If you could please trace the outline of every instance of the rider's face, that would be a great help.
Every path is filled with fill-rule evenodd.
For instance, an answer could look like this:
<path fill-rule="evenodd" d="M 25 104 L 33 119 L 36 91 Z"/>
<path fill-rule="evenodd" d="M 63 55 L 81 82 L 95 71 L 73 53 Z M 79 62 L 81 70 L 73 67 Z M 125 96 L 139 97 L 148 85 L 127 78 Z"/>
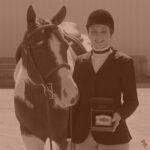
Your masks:
<path fill-rule="evenodd" d="M 101 49 L 105 47 L 110 44 L 111 39 L 111 35 L 110 28 L 106 25 L 101 24 L 97 24 L 95 25 L 91 25 L 88 30 L 88 34 L 89 38 L 91 41 L 92 47 L 96 49 Z"/>

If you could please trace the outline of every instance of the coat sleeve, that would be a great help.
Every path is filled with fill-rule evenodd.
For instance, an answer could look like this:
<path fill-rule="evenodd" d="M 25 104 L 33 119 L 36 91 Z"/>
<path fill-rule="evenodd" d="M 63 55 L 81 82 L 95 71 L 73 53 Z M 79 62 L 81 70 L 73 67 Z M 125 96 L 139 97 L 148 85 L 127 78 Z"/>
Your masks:
<path fill-rule="evenodd" d="M 73 73 L 73 78 L 75 82 L 77 85 L 78 87 L 78 83 L 79 73 L 79 58 L 77 56 L 77 59 L 76 59 Z"/>
<path fill-rule="evenodd" d="M 139 104 L 138 97 L 137 98 L 136 82 L 134 68 L 133 61 L 130 57 L 130 59 L 125 60 L 123 64 L 124 66 L 122 67 L 121 80 L 121 84 L 123 96 L 123 102 L 121 106 L 117 111 L 121 116 L 122 119 L 125 119 L 131 115 L 136 109 Z"/>

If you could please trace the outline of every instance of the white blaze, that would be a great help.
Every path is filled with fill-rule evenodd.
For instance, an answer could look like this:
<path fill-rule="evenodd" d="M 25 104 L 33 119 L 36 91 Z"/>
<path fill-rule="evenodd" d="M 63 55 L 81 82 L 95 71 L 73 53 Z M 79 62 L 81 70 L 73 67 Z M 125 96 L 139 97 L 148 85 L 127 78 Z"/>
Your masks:
<path fill-rule="evenodd" d="M 74 61 L 72 57 L 73 57 L 70 51 L 71 49 L 71 48 L 69 45 L 70 50 L 67 51 L 67 53 L 68 57 L 67 57 L 69 64 L 72 69 L 70 70 L 67 69 L 69 68 L 62 68 L 58 70 L 58 76 L 60 77 L 61 81 L 61 98 L 60 100 L 56 94 L 55 100 L 55 104 L 60 106 L 63 107 L 67 107 L 73 105 L 72 103 L 71 105 L 71 100 L 77 96 L 78 95 L 78 91 L 77 87 L 72 78 L 72 74 L 74 66 Z M 54 34 L 53 33 L 49 41 L 51 49 L 56 59 L 56 63 L 57 62 L 59 66 L 59 64 L 63 64 L 64 62 L 62 57 L 60 53 L 61 51 L 61 44 L 60 42 Z"/>
<path fill-rule="evenodd" d="M 14 94 L 15 97 L 20 97 L 20 100 L 24 102 L 28 107 L 32 108 L 34 107 L 33 104 L 28 101 L 25 97 L 25 83 L 28 79 L 29 80 L 31 81 L 27 73 L 26 67 L 25 69 L 22 63 L 22 59 L 20 59 L 15 69 L 14 74 L 15 87 Z"/>
<path fill-rule="evenodd" d="M 52 51 L 55 57 L 56 57 L 56 61 L 58 64 L 62 64 L 63 60 L 63 58 L 62 58 L 60 53 L 61 45 L 61 44 L 57 37 L 53 34 L 51 34 L 51 38 L 49 39 L 49 43 Z"/>

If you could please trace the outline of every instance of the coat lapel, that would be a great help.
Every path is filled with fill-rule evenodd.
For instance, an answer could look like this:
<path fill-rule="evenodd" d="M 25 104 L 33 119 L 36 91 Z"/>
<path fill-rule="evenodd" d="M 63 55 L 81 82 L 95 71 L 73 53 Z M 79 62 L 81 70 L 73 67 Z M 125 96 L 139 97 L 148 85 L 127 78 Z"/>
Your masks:
<path fill-rule="evenodd" d="M 112 52 L 107 58 L 104 63 L 96 73 L 97 74 L 98 74 L 103 71 L 109 67 L 111 67 L 109 66 L 113 64 L 112 63 L 115 57 L 114 58 L 116 51 L 117 50 L 113 50 Z"/>
<path fill-rule="evenodd" d="M 111 65 L 113 60 L 115 57 L 114 57 L 117 51 L 118 50 L 113 50 L 112 52 L 107 58 L 104 63 L 97 72 L 95 72 L 92 64 L 92 59 L 91 61 L 92 57 L 92 52 L 89 52 L 85 58 L 84 57 L 85 65 L 86 67 L 89 72 L 90 73 L 94 74 L 98 74 L 105 70 L 107 68 Z"/>
<path fill-rule="evenodd" d="M 95 73 L 93 67 L 91 59 L 92 55 L 92 54 L 91 50 L 90 53 L 89 51 L 84 59 L 83 58 L 84 63 L 84 67 L 89 75 L 90 74 L 92 73 L 92 75 Z"/>

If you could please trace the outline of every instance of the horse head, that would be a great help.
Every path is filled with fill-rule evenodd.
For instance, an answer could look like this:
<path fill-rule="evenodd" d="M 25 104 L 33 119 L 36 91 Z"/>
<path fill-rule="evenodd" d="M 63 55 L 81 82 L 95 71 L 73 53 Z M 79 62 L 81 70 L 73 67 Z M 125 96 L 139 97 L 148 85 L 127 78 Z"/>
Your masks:
<path fill-rule="evenodd" d="M 49 85 L 49 84 L 53 85 L 54 97 L 54 105 L 62 108 L 66 108 L 75 104 L 77 101 L 79 95 L 77 87 L 72 78 L 72 74 L 70 68 L 67 57 L 67 52 L 69 48 L 69 44 L 65 38 L 62 32 L 58 26 L 64 19 L 66 14 L 66 8 L 64 7 L 49 21 L 42 19 L 37 20 L 36 18 L 36 14 L 32 6 L 31 5 L 28 9 L 27 14 L 27 31 L 24 37 L 24 41 L 22 43 L 23 50 L 21 55 L 22 57 L 23 65 L 26 69 L 29 76 L 31 80 L 31 83 L 37 85 L 42 85 L 45 89 L 45 85 Z"/>

